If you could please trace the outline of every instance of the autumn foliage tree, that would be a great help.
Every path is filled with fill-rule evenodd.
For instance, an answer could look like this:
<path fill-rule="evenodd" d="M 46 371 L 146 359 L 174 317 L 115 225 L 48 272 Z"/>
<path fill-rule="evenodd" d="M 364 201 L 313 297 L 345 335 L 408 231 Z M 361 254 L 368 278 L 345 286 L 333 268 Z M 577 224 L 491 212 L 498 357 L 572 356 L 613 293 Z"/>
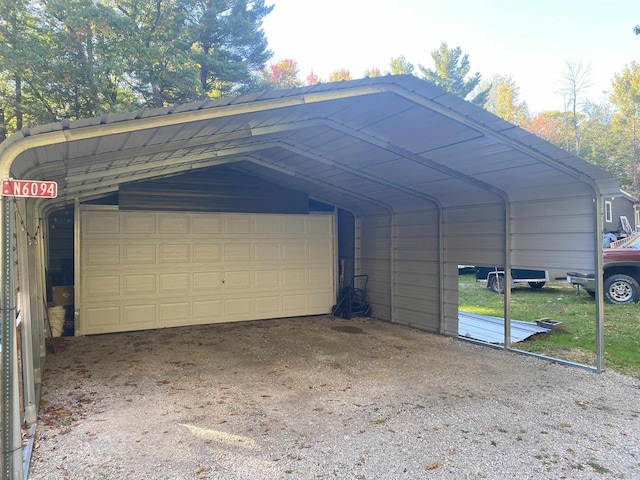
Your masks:
<path fill-rule="evenodd" d="M 264 68 L 260 71 L 260 85 L 265 88 L 276 89 L 291 88 L 301 86 L 302 82 L 299 78 L 299 72 L 297 62 L 292 59 L 283 59 Z"/>
<path fill-rule="evenodd" d="M 332 82 L 352 80 L 352 78 L 349 70 L 345 68 L 341 68 L 341 69 L 333 71 L 329 76 L 329 81 Z"/>
<path fill-rule="evenodd" d="M 487 98 L 484 106 L 487 110 L 512 123 L 521 126 L 525 126 L 529 119 L 528 108 L 526 102 L 520 100 L 519 95 L 519 88 L 510 76 L 500 75 L 495 75 L 488 84 L 482 88 L 488 90 Z"/>

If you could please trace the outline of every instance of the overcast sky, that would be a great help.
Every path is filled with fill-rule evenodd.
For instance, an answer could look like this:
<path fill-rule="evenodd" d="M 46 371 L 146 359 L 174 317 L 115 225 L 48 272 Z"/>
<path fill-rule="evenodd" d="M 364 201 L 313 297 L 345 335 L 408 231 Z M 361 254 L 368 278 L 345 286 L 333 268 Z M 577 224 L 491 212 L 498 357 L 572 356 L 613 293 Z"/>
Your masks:
<path fill-rule="evenodd" d="M 556 92 L 561 88 L 560 79 L 567 60 L 590 65 L 592 85 L 587 95 L 594 102 L 606 97 L 614 74 L 622 71 L 626 65 L 637 59 L 640 51 L 640 36 L 635 36 L 632 30 L 640 21 L 640 0 L 321 0 L 266 0 L 275 7 L 265 20 L 264 27 L 275 61 L 290 58 L 296 60 L 303 80 L 312 69 L 322 79 L 326 80 L 330 73 L 341 68 L 348 68 L 353 78 L 361 78 L 365 69 L 375 67 L 385 71 L 392 57 L 403 55 L 415 65 L 432 66 L 431 52 L 445 40 L 451 48 L 458 46 L 469 55 L 472 72 L 479 71 L 486 80 L 495 74 L 510 75 L 520 88 L 521 100 L 526 100 L 532 113 L 544 110 L 563 109 L 563 97 Z"/>

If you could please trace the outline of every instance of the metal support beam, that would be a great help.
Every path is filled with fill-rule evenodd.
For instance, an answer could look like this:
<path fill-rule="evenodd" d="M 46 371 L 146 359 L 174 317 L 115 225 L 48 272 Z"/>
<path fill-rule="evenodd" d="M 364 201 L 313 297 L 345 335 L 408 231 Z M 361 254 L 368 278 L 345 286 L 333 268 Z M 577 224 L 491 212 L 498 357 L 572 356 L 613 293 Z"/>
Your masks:
<path fill-rule="evenodd" d="M 603 243 L 602 202 L 602 195 L 596 194 L 594 201 L 594 227 L 596 232 L 594 244 L 595 252 L 595 263 L 596 267 L 595 284 L 596 289 L 595 304 L 596 312 L 595 310 L 596 362 L 596 372 L 601 373 L 604 368 L 604 355 L 605 351 L 604 334 L 604 324 L 603 275 Z"/>
<path fill-rule="evenodd" d="M 29 424 L 35 423 L 37 419 L 37 405 L 35 389 L 33 340 L 30 285 L 29 252 L 32 248 L 30 244 L 33 240 L 28 236 L 34 234 L 29 228 L 26 203 L 25 199 L 18 199 L 15 205 L 17 214 L 17 219 L 20 224 L 17 229 L 16 239 L 18 267 L 18 288 L 20 299 L 19 305 L 21 310 L 22 320 L 21 326 L 23 378 L 23 386 L 25 422 Z"/>
<path fill-rule="evenodd" d="M 18 403 L 18 380 L 17 347 L 13 281 L 13 214 L 11 206 L 11 200 L 7 197 L 2 197 L 0 207 L 2 223 L 2 260 L 1 264 L 2 286 L 0 297 L 0 307 L 2 319 L 2 330 L 0 368 L 0 416 L 2 467 L 2 480 L 15 480 L 22 479 L 22 461 L 20 408 Z"/>
<path fill-rule="evenodd" d="M 74 200 L 74 230 L 73 234 L 74 242 L 73 248 L 74 254 L 74 335 L 76 336 L 80 335 L 82 328 L 80 313 L 81 303 L 81 294 L 82 286 L 80 281 L 81 275 L 81 257 L 80 253 L 81 241 L 81 219 L 80 200 L 77 196 Z"/>
<path fill-rule="evenodd" d="M 505 254 L 504 277 L 504 283 L 503 287 L 504 293 L 503 299 L 504 305 L 504 348 L 510 351 L 511 347 L 511 285 L 512 281 L 511 266 L 511 216 L 510 203 L 505 202 Z"/>

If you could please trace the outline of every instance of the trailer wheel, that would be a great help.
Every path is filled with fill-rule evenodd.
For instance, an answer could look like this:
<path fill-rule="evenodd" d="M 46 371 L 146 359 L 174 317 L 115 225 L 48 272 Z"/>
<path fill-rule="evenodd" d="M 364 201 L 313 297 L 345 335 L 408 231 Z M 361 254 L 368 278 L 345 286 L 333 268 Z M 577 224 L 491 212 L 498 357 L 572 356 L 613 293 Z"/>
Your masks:
<path fill-rule="evenodd" d="M 488 286 L 491 291 L 495 293 L 502 294 L 504 293 L 504 274 L 495 274 L 491 275 L 488 281 Z"/>
<path fill-rule="evenodd" d="M 538 289 L 542 288 L 545 284 L 547 282 L 528 282 L 529 286 L 533 289 Z"/>

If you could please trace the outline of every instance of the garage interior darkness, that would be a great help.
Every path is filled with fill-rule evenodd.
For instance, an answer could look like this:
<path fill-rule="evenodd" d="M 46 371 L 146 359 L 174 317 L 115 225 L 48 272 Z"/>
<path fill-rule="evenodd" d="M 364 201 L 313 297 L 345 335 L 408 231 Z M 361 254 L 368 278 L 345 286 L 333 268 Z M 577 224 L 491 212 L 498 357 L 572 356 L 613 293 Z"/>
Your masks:
<path fill-rule="evenodd" d="M 458 335 L 458 265 L 503 265 L 508 275 L 511 268 L 586 270 L 601 272 L 602 198 L 620 195 L 619 186 L 608 173 L 485 111 L 413 76 L 389 76 L 273 91 L 22 129 L 0 145 L 1 178 L 56 181 L 60 190 L 56 199 L 2 197 L 2 405 L 3 469 L 15 479 L 23 474 L 20 424 L 35 425 L 38 393 L 46 352 L 45 299 L 54 282 L 74 286 L 74 334 L 97 333 L 135 328 L 128 320 L 146 318 L 143 328 L 204 322 L 263 318 L 255 312 L 280 312 L 280 316 L 328 313 L 337 296 L 340 264 L 344 264 L 345 278 L 366 273 L 373 317 L 449 336 Z M 595 319 L 598 372 L 602 367 L 602 286 L 598 280 Z M 505 348 L 510 349 L 510 292 L 504 292 Z M 251 315 L 241 313 L 241 286 L 251 287 Z M 17 360 L 19 331 L 21 363 Z"/>

